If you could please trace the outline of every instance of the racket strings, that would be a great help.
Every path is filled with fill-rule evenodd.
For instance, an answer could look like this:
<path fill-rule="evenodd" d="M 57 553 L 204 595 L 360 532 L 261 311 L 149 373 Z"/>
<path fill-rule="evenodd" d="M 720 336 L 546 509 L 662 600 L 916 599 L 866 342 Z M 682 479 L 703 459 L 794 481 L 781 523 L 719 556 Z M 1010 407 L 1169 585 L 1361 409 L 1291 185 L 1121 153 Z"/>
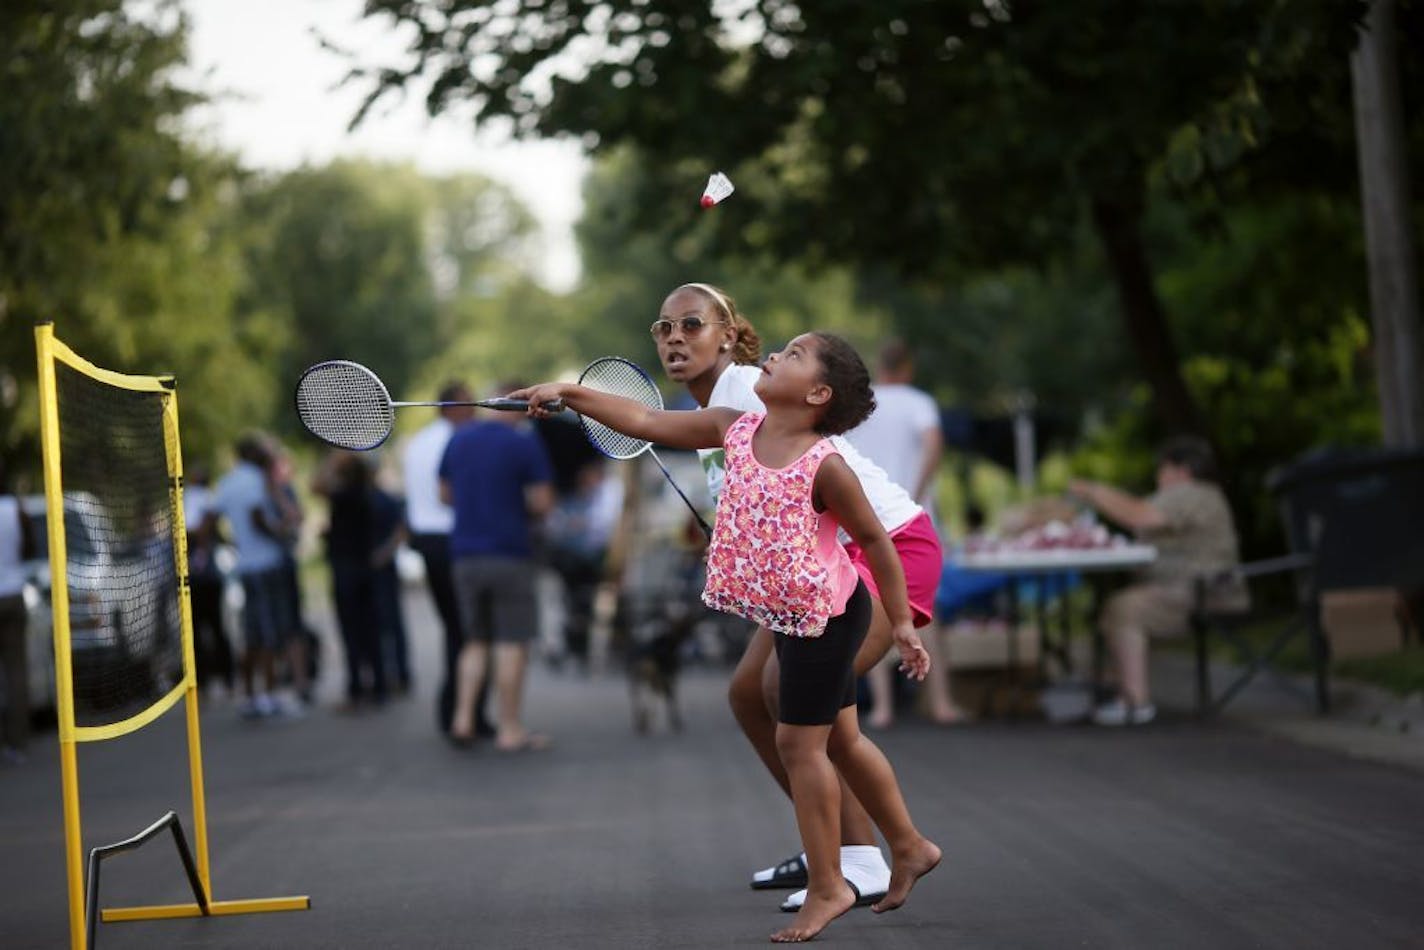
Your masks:
<path fill-rule="evenodd" d="M 635 365 L 620 358 L 609 357 L 594 361 L 580 377 L 580 384 L 595 390 L 632 399 L 659 411 L 663 406 L 661 394 L 651 379 Z M 648 450 L 651 444 L 646 440 L 631 437 L 587 417 L 580 417 L 586 435 L 598 450 L 608 457 L 619 460 L 631 459 Z"/>
<path fill-rule="evenodd" d="M 393 429 L 394 411 L 386 388 L 373 373 L 358 364 L 341 361 L 331 361 L 312 368 L 300 380 L 296 393 L 296 407 L 303 425 L 316 436 L 332 445 L 353 450 L 371 449 L 383 443 Z"/>

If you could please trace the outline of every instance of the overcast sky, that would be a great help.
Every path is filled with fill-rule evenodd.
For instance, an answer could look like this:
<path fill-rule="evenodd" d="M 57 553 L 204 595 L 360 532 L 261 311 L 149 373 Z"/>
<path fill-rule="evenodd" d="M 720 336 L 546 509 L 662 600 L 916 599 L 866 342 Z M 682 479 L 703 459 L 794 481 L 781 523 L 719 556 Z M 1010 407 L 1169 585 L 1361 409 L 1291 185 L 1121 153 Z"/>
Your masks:
<path fill-rule="evenodd" d="M 570 227 L 581 211 L 580 182 L 586 164 L 572 143 L 510 143 L 491 134 L 473 132 L 471 125 L 451 116 L 428 120 L 418 99 L 384 105 L 351 134 L 345 128 L 361 101 L 359 90 L 334 88 L 347 69 L 341 58 L 320 48 L 313 27 L 344 48 L 381 57 L 399 51 L 399 42 L 380 23 L 360 18 L 361 0 L 183 0 L 192 21 L 191 58 L 203 88 L 222 97 L 194 115 L 196 133 L 240 155 L 250 167 L 282 170 L 343 157 L 407 160 L 432 173 L 478 171 L 507 184 L 543 223 L 547 248 L 541 278 L 554 289 L 567 289 L 579 271 Z"/>

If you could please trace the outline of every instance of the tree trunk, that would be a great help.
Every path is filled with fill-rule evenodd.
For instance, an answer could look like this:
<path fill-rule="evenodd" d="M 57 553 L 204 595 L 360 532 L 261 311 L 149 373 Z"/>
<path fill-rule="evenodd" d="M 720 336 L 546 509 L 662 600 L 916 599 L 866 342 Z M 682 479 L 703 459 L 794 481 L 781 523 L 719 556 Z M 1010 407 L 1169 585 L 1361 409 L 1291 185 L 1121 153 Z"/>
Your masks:
<path fill-rule="evenodd" d="M 1154 412 L 1169 433 L 1211 437 L 1200 412 L 1181 375 L 1179 359 L 1160 300 L 1156 292 L 1140 229 L 1143 207 L 1140 195 L 1094 197 L 1092 204 L 1093 220 L 1107 256 L 1119 295 L 1125 329 L 1142 373 L 1151 390 Z"/>
<path fill-rule="evenodd" d="M 1424 396 L 1421 392 L 1420 311 L 1418 276 L 1410 220 L 1411 200 L 1400 97 L 1393 0 L 1374 0 L 1351 65 L 1363 216 L 1365 225 L 1376 373 L 1385 444 L 1404 448 L 1424 445 Z"/>

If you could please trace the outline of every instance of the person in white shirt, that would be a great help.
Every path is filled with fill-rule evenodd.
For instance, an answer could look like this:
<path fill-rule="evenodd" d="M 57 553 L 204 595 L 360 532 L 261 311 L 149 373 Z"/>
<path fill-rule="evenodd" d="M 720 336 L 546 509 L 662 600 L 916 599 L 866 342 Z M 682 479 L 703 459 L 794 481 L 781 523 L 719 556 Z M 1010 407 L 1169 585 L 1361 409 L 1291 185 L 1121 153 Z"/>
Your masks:
<path fill-rule="evenodd" d="M 875 392 L 876 408 L 868 419 L 845 436 L 849 442 L 883 468 L 892 481 L 908 491 L 911 497 L 933 516 L 933 484 L 943 452 L 939 407 L 930 395 L 912 385 L 915 368 L 912 351 L 903 341 L 891 340 L 882 347 L 877 364 Z M 947 669 L 936 630 L 923 638 L 932 658 L 932 674 L 926 681 L 931 719 L 942 726 L 959 722 L 964 717 L 949 698 Z M 881 661 L 866 673 L 873 704 L 866 723 L 873 728 L 883 729 L 892 726 L 895 714 L 895 691 L 892 676 L 893 662 Z"/>
<path fill-rule="evenodd" d="M 666 376 L 685 387 L 700 406 L 722 406 L 748 411 L 765 411 L 753 388 L 760 373 L 760 342 L 756 332 L 727 293 L 705 283 L 688 283 L 671 291 L 650 329 Z M 916 627 L 933 620 L 933 605 L 943 560 L 938 535 L 925 511 L 880 468 L 839 435 L 831 440 L 859 480 L 863 490 L 902 562 Z M 757 627 L 729 684 L 729 701 L 740 727 L 781 788 L 790 791 L 775 745 L 777 668 L 770 631 Z M 842 782 L 842 874 L 859 895 L 858 904 L 876 903 L 890 886 L 890 870 L 876 842 L 870 817 Z M 890 645 L 890 625 L 861 552 L 852 542 L 845 547 L 874 598 L 871 628 L 855 659 L 855 674 L 862 675 L 884 657 Z M 805 900 L 805 855 L 797 855 L 752 875 L 753 889 L 802 888 L 780 905 L 782 910 L 795 912 Z M 725 458 L 721 448 L 698 451 L 714 501 L 721 493 Z"/>
<path fill-rule="evenodd" d="M 216 501 L 207 464 L 195 462 L 186 466 L 183 494 L 184 521 L 187 529 L 187 549 L 190 599 L 197 681 L 200 690 L 216 686 L 224 696 L 230 696 L 234 687 L 234 660 L 223 618 L 223 576 L 216 562 Z"/>
<path fill-rule="evenodd" d="M 456 428 L 474 419 L 475 409 L 469 406 L 448 406 L 441 408 L 438 416 L 408 439 L 403 446 L 401 458 L 410 546 L 421 556 L 425 566 L 426 580 L 440 619 L 444 635 L 444 660 L 442 684 L 436 698 L 436 718 L 438 729 L 448 733 L 454 709 L 457 660 L 463 641 L 451 566 L 450 537 L 454 524 L 454 511 L 440 498 L 439 467 L 448 443 Z M 496 732 L 486 716 L 488 685 L 487 679 L 480 688 L 476 702 L 476 735 L 489 738 Z M 436 394 L 440 402 L 467 402 L 473 399 L 471 389 L 462 381 L 450 381 Z"/>
<path fill-rule="evenodd" d="M 893 482 L 906 489 L 914 500 L 928 511 L 933 512 L 932 488 L 943 450 L 939 409 L 932 396 L 912 385 L 916 368 L 912 351 L 902 340 L 891 340 L 880 351 L 873 388 L 876 398 L 876 409 L 866 421 L 846 434 L 846 438 L 859 450 L 882 467 Z"/>

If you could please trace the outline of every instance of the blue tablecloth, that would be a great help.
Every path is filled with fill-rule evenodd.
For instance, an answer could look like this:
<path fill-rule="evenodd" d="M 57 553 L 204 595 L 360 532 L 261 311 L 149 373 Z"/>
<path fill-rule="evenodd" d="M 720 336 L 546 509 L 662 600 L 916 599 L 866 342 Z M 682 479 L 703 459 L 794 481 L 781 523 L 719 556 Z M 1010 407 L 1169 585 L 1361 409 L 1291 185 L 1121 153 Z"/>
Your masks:
<path fill-rule="evenodd" d="M 963 570 L 951 558 L 944 563 L 936 601 L 936 610 L 941 620 L 951 620 L 966 611 L 991 614 L 999 612 L 998 594 L 1009 588 L 1017 600 L 1035 602 L 1039 600 L 1050 601 L 1065 594 L 1080 583 L 1078 572 L 1068 571 L 1052 574 L 1017 575 L 1013 574 Z"/>

